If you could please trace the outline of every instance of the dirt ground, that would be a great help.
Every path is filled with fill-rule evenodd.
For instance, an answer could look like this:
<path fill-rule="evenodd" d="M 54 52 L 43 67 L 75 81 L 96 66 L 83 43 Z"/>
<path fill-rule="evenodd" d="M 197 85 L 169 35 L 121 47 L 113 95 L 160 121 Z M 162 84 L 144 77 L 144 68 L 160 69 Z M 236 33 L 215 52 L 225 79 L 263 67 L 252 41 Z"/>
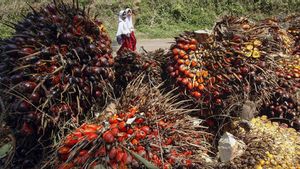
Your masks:
<path fill-rule="evenodd" d="M 174 39 L 137 39 L 137 52 L 142 52 L 144 51 L 140 48 L 142 47 L 147 51 L 153 51 L 160 48 L 167 49 L 171 46 L 172 43 L 174 43 Z M 113 42 L 112 45 L 114 53 L 118 50 L 120 46 L 116 43 L 118 42 Z"/>

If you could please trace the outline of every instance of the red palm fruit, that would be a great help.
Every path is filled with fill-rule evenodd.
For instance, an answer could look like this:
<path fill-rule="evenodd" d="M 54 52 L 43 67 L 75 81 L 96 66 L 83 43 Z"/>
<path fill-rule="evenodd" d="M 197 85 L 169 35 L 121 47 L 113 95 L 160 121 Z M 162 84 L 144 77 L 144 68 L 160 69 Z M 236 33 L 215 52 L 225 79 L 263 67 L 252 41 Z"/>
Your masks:
<path fill-rule="evenodd" d="M 64 163 L 59 166 L 58 169 L 71 169 L 75 167 L 75 165 L 71 162 L 69 163 Z"/>
<path fill-rule="evenodd" d="M 79 156 L 83 156 L 89 153 L 88 152 L 87 150 L 82 150 L 79 152 Z"/>
<path fill-rule="evenodd" d="M 205 89 L 205 86 L 203 84 L 199 84 L 198 89 L 201 91 Z"/>
<path fill-rule="evenodd" d="M 185 65 L 189 66 L 190 62 L 188 59 L 186 60 L 185 61 Z"/>
<path fill-rule="evenodd" d="M 111 159 L 115 159 L 115 158 L 117 154 L 117 149 L 114 147 L 113 146 L 109 153 L 109 158 Z"/>
<path fill-rule="evenodd" d="M 138 118 L 134 121 L 138 124 L 142 124 L 144 121 L 144 119 L 142 118 Z"/>
<path fill-rule="evenodd" d="M 198 43 L 196 39 L 192 38 L 190 41 L 191 44 L 195 44 L 196 45 Z"/>
<path fill-rule="evenodd" d="M 192 95 L 197 99 L 199 99 L 201 97 L 201 93 L 196 91 L 192 92 Z"/>
<path fill-rule="evenodd" d="M 139 141 L 138 140 L 134 138 L 134 139 L 131 140 L 131 143 L 134 145 L 138 145 L 139 143 Z"/>
<path fill-rule="evenodd" d="M 177 46 L 181 49 L 183 49 L 184 48 L 184 44 L 182 43 L 178 43 Z"/>
<path fill-rule="evenodd" d="M 171 72 L 170 75 L 172 77 L 176 77 L 176 73 L 175 72 Z"/>
<path fill-rule="evenodd" d="M 179 55 L 174 55 L 174 60 L 177 61 L 179 59 Z"/>
<path fill-rule="evenodd" d="M 117 150 L 116 158 L 117 162 L 121 162 L 123 157 L 125 153 L 121 150 L 119 150 L 118 152 Z"/>
<path fill-rule="evenodd" d="M 137 152 L 140 156 L 144 157 L 146 155 L 146 151 L 143 149 L 139 150 Z"/>
<path fill-rule="evenodd" d="M 29 135 L 33 134 L 33 130 L 29 123 L 25 122 L 24 122 L 21 129 L 22 134 Z"/>
<path fill-rule="evenodd" d="M 173 143 L 173 139 L 171 138 L 167 138 L 165 142 L 166 145 L 171 145 Z"/>
<path fill-rule="evenodd" d="M 187 54 L 182 57 L 184 59 L 189 59 L 189 54 L 188 56 Z"/>
<path fill-rule="evenodd" d="M 179 49 L 177 48 L 175 48 L 172 50 L 173 54 L 174 55 L 178 55 L 179 53 Z"/>
<path fill-rule="evenodd" d="M 189 45 L 187 44 L 183 46 L 183 49 L 186 51 L 190 50 L 189 49 Z"/>
<path fill-rule="evenodd" d="M 183 78 L 181 82 L 183 83 L 181 84 L 187 85 L 188 83 L 188 79 L 187 78 Z"/>
<path fill-rule="evenodd" d="M 99 125 L 90 124 L 86 124 L 88 125 L 85 125 L 85 129 L 91 129 L 95 131 L 99 130 L 103 127 Z"/>
<path fill-rule="evenodd" d="M 197 66 L 197 62 L 194 60 L 192 60 L 191 65 L 193 67 Z"/>
<path fill-rule="evenodd" d="M 127 134 L 131 135 L 132 134 L 134 133 L 134 130 L 130 128 L 130 129 L 127 130 Z"/>
<path fill-rule="evenodd" d="M 40 99 L 40 94 L 36 92 L 35 92 L 31 94 L 30 99 L 32 102 L 33 103 L 38 103 Z"/>
<path fill-rule="evenodd" d="M 126 122 L 123 121 L 119 123 L 118 126 L 119 130 L 123 132 L 127 131 Z"/>
<path fill-rule="evenodd" d="M 117 138 L 117 136 L 119 133 L 119 129 L 117 128 L 113 128 L 112 127 L 111 132 L 115 138 L 116 136 Z"/>
<path fill-rule="evenodd" d="M 110 143 L 114 142 L 114 137 L 111 131 L 107 131 L 102 135 L 104 136 L 102 136 L 104 141 L 108 143 Z"/>
<path fill-rule="evenodd" d="M 186 69 L 184 65 L 180 65 L 179 68 L 179 70 L 180 72 L 184 72 Z"/>
<path fill-rule="evenodd" d="M 193 84 L 190 82 L 188 82 L 187 87 L 189 90 L 193 89 Z"/>
<path fill-rule="evenodd" d="M 193 78 L 195 77 L 195 74 L 191 72 L 188 74 L 188 77 Z"/>
<path fill-rule="evenodd" d="M 183 59 L 179 59 L 178 61 L 177 59 L 177 63 L 180 65 L 184 64 L 185 62 Z"/>
<path fill-rule="evenodd" d="M 216 99 L 216 103 L 217 105 L 221 105 L 222 104 L 222 100 L 220 99 Z"/>
<path fill-rule="evenodd" d="M 199 85 L 199 84 L 196 80 L 193 85 L 195 85 L 193 87 L 197 89 Z"/>
<path fill-rule="evenodd" d="M 88 128 L 86 129 L 82 129 L 81 132 L 85 135 L 93 134 L 96 133 L 96 130 Z"/>
<path fill-rule="evenodd" d="M 123 163 L 127 164 L 127 165 L 132 163 L 133 158 L 132 157 L 130 154 L 126 153 L 126 156 L 123 156 L 123 160 L 122 158 Z M 125 157 L 126 157 L 126 158 L 125 159 Z"/>
<path fill-rule="evenodd" d="M 96 156 L 98 156 L 102 157 L 106 155 L 106 150 L 105 146 L 101 146 L 98 151 L 97 150 Z"/>
<path fill-rule="evenodd" d="M 92 133 L 87 135 L 87 139 L 90 141 L 92 141 L 98 138 L 99 135 L 95 133 Z"/>
<path fill-rule="evenodd" d="M 31 93 L 37 86 L 38 85 L 34 82 L 28 81 L 21 83 L 21 87 L 23 92 Z"/>
<path fill-rule="evenodd" d="M 148 135 L 142 130 L 138 130 L 136 134 L 136 139 L 138 140 L 143 139 Z"/>
<path fill-rule="evenodd" d="M 70 152 L 70 148 L 65 146 L 60 148 L 59 148 L 58 152 L 60 155 L 64 155 L 69 153 Z"/>
<path fill-rule="evenodd" d="M 168 66 L 167 71 L 170 73 L 174 71 L 174 67 L 170 66 Z"/>
<path fill-rule="evenodd" d="M 180 50 L 179 55 L 182 59 L 186 54 L 187 53 L 183 50 Z"/>
<path fill-rule="evenodd" d="M 118 117 L 119 116 L 115 115 L 113 117 L 109 119 L 109 123 L 111 124 L 118 123 Z"/>
<path fill-rule="evenodd" d="M 194 44 L 190 44 L 192 45 L 189 45 L 189 49 L 195 51 L 197 48 L 198 47 Z"/>
<path fill-rule="evenodd" d="M 151 131 L 150 127 L 146 126 L 144 126 L 140 129 L 143 131 L 147 134 L 150 134 L 151 132 Z"/>
<path fill-rule="evenodd" d="M 64 140 L 64 145 L 71 147 L 78 143 L 79 139 L 76 137 L 69 135 L 68 137 L 67 135 L 65 142 Z"/>

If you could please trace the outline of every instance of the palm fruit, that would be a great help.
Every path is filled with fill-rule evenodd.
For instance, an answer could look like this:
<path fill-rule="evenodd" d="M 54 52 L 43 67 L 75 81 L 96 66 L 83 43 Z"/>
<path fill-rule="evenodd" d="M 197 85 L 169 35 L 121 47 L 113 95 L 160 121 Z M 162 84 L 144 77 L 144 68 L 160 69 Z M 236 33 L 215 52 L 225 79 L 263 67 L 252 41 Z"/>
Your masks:
<path fill-rule="evenodd" d="M 78 1 L 73 1 L 73 4 L 65 4 L 61 2 L 54 1 L 53 3 L 43 7 L 38 11 L 34 9 L 29 13 L 19 22 L 11 25 L 15 30 L 15 34 L 10 38 L 5 40 L 1 45 L 1 67 L 6 67 L 1 73 L 2 84 L 4 83 L 8 93 L 12 95 L 11 101 L 13 105 L 9 119 L 9 125 L 24 134 L 43 133 L 45 128 L 49 128 L 56 127 L 68 120 L 72 119 L 74 123 L 79 123 L 82 116 L 89 116 L 90 109 L 95 102 L 100 101 L 99 104 L 104 101 L 105 85 L 114 78 L 112 67 L 114 63 L 112 56 L 111 41 L 101 21 L 90 17 L 86 10 L 79 8 Z"/>
<path fill-rule="evenodd" d="M 158 84 L 162 82 L 161 75 L 162 74 L 161 65 L 163 61 L 159 60 L 159 58 L 163 58 L 164 50 L 160 49 L 156 50 L 157 51 L 138 54 L 138 53 L 127 50 L 122 51 L 115 59 L 115 67 L 114 65 L 116 79 L 115 82 L 115 92 L 120 92 L 115 94 L 117 94 L 117 97 L 126 87 L 132 80 L 136 78 L 142 73 L 147 75 L 149 82 L 150 83 L 154 84 Z"/>
<path fill-rule="evenodd" d="M 260 110 L 260 115 L 265 115 L 272 120 L 285 123 L 299 131 L 300 129 L 300 111 L 299 98 L 296 97 L 300 91 L 300 69 L 299 65 L 300 61 L 300 57 L 296 55 L 297 56 L 291 56 L 287 58 L 280 59 L 277 63 L 280 65 L 276 71 L 278 78 L 278 87 L 274 88 L 271 97 L 267 100 L 265 100 Z"/>
<path fill-rule="evenodd" d="M 254 168 L 258 169 L 269 168 L 300 168 L 300 156 L 299 152 L 300 148 L 300 134 L 291 128 L 287 128 L 274 122 L 269 121 L 265 115 L 261 117 L 252 119 L 250 123 L 252 129 L 248 132 L 241 128 L 238 128 L 233 131 L 234 135 L 244 142 L 247 146 L 247 147 L 243 155 L 234 159 L 230 162 L 225 164 L 220 163 L 218 168 Z"/>
<path fill-rule="evenodd" d="M 137 158 L 136 154 L 160 168 L 198 168 L 204 165 L 203 158 L 206 154 L 210 145 L 205 141 L 210 136 L 207 133 L 197 130 L 198 124 L 186 115 L 184 107 L 179 103 L 175 103 L 171 93 L 161 94 L 157 87 L 148 85 L 142 84 L 143 78 L 138 79 L 129 84 L 123 95 L 117 104 L 116 110 L 109 115 L 105 113 L 107 119 L 98 124 L 85 124 L 80 127 L 67 136 L 61 144 L 57 151 L 57 156 L 54 162 L 55 168 L 69 168 L 84 167 L 93 168 L 93 166 L 101 165 L 107 168 L 146 168 L 146 164 Z"/>

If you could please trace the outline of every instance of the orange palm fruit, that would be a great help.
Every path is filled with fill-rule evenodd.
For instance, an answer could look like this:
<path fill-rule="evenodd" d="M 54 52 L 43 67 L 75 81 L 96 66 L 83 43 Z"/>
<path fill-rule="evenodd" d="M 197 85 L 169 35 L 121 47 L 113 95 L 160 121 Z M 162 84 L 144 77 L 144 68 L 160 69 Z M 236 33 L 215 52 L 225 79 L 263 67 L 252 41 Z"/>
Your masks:
<path fill-rule="evenodd" d="M 175 48 L 173 50 L 172 49 L 173 55 L 178 55 L 179 51 L 179 49 L 177 48 Z"/>
<path fill-rule="evenodd" d="M 189 44 L 189 49 L 193 50 L 194 52 L 197 48 L 195 44 L 191 44 L 190 46 Z"/>
<path fill-rule="evenodd" d="M 188 82 L 187 87 L 189 90 L 193 89 L 193 84 L 190 82 Z"/>
<path fill-rule="evenodd" d="M 189 45 L 187 44 L 183 46 L 183 49 L 186 51 L 190 50 L 189 49 Z"/>
<path fill-rule="evenodd" d="M 182 63 L 183 65 L 185 61 L 183 59 L 179 59 L 178 61 L 177 59 L 177 63 L 181 65 Z"/>
<path fill-rule="evenodd" d="M 191 44 L 197 44 L 198 43 L 196 39 L 192 38 L 190 41 Z"/>
<path fill-rule="evenodd" d="M 189 59 L 189 56 L 188 55 L 184 55 L 183 58 L 184 59 Z"/>
<path fill-rule="evenodd" d="M 186 60 L 185 63 L 187 66 L 191 63 L 190 62 L 189 60 Z"/>
<path fill-rule="evenodd" d="M 185 57 L 183 56 L 187 54 L 186 53 L 184 50 L 180 50 L 179 55 L 181 58 Z"/>
<path fill-rule="evenodd" d="M 199 84 L 198 89 L 201 91 L 205 89 L 203 88 L 205 88 L 203 84 Z"/>
<path fill-rule="evenodd" d="M 197 62 L 194 60 L 192 60 L 191 65 L 193 67 L 197 66 Z"/>

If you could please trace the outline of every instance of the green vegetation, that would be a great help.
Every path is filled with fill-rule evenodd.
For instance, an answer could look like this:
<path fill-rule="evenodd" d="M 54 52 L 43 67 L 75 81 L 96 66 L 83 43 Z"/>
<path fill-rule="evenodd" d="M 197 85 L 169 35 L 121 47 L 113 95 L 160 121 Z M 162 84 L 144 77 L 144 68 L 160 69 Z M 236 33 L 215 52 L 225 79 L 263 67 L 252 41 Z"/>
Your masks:
<path fill-rule="evenodd" d="M 210 29 L 218 17 L 226 14 L 233 15 L 243 15 L 255 19 L 277 15 L 285 15 L 289 13 L 300 12 L 300 0 L 171 0 L 133 0 L 125 2 L 121 0 L 79 0 L 82 5 L 90 6 L 91 12 L 99 17 L 105 24 L 110 33 L 111 37 L 114 37 L 117 25 L 117 15 L 119 10 L 123 9 L 127 6 L 132 7 L 136 13 L 136 23 L 137 35 L 141 38 L 162 38 L 171 37 L 185 30 Z M 14 22 L 20 19 L 21 14 L 29 10 L 28 6 L 25 2 L 18 0 L 0 0 L 0 14 L 1 22 L 10 21 Z M 0 27 L 0 37 L 6 37 L 10 35 L 11 31 L 12 30 L 2 24 Z M 26 0 L 33 6 L 36 8 L 52 0 Z"/>

